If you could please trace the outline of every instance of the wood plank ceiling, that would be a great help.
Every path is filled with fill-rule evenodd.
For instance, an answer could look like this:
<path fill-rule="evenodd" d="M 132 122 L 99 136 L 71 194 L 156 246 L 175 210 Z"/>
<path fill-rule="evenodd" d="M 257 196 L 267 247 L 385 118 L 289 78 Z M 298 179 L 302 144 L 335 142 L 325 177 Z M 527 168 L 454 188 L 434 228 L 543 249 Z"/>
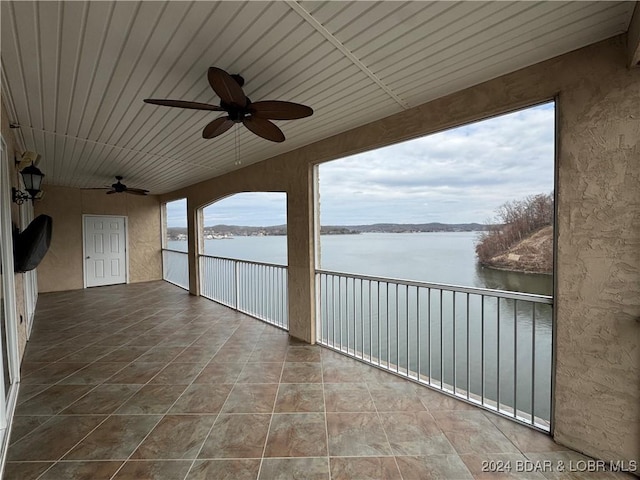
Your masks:
<path fill-rule="evenodd" d="M 124 175 L 127 186 L 145 188 L 159 195 L 305 145 L 498 76 L 627 31 L 635 2 L 386 2 L 302 1 L 250 2 L 124 2 L 23 2 L 1 1 L 1 47 L 3 104 L 11 122 L 17 122 L 20 148 L 40 152 L 47 183 L 75 187 L 93 187 L 111 184 L 114 174 Z M 278 145 L 257 137 L 241 127 L 212 140 L 201 139 L 201 130 L 217 113 L 144 105 L 142 98 L 171 98 L 219 104 L 205 77 L 208 66 L 216 66 L 245 78 L 244 92 L 254 101 L 269 99 L 289 100 L 311 106 L 316 114 L 306 119 L 277 122 L 288 139 Z"/>

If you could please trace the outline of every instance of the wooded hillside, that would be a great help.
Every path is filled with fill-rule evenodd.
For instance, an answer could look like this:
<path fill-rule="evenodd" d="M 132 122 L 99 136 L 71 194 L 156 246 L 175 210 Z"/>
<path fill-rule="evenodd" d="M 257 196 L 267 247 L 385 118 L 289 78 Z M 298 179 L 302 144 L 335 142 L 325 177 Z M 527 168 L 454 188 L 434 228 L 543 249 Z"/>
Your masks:
<path fill-rule="evenodd" d="M 516 271 L 536 273 L 551 273 L 553 268 L 553 215 L 554 207 L 552 194 L 540 194 L 523 199 L 507 202 L 498 209 L 496 223 L 486 231 L 480 234 L 476 248 L 476 253 L 481 264 L 490 267 Z"/>

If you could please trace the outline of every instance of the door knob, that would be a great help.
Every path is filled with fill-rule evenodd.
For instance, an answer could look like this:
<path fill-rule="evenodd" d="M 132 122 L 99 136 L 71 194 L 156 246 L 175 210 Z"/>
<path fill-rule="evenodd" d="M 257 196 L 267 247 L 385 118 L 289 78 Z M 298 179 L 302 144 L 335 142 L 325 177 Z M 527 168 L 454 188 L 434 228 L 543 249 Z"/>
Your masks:
<path fill-rule="evenodd" d="M 90 259 L 90 256 L 86 256 L 86 259 Z"/>

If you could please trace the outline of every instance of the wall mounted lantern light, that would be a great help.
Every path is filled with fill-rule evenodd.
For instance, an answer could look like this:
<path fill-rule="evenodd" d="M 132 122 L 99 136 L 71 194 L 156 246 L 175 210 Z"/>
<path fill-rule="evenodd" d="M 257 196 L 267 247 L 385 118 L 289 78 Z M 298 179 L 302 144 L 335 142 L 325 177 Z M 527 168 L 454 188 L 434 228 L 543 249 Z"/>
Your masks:
<path fill-rule="evenodd" d="M 41 190 L 41 184 L 45 175 L 35 166 L 32 159 L 32 163 L 19 172 L 22 177 L 26 192 L 24 192 L 15 188 L 12 188 L 12 201 L 18 204 L 21 204 L 30 199 L 34 201 Z M 16 159 L 16 164 L 22 163 Z M 22 155 L 24 160 L 26 155 Z M 32 152 L 27 152 L 25 153 L 29 154 Z"/>

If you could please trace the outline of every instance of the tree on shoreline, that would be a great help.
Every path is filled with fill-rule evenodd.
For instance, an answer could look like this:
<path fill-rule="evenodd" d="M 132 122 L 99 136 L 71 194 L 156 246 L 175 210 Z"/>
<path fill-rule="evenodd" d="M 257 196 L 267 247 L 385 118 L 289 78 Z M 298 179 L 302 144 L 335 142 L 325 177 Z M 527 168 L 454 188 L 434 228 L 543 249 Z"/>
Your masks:
<path fill-rule="evenodd" d="M 552 193 L 532 195 L 520 200 L 514 200 L 507 202 L 498 208 L 496 212 L 496 220 L 488 223 L 492 225 L 488 230 L 480 233 L 476 246 L 476 253 L 480 262 L 485 265 L 490 265 L 491 260 L 495 257 L 505 253 L 519 242 L 545 227 L 553 224 L 554 203 Z"/>

